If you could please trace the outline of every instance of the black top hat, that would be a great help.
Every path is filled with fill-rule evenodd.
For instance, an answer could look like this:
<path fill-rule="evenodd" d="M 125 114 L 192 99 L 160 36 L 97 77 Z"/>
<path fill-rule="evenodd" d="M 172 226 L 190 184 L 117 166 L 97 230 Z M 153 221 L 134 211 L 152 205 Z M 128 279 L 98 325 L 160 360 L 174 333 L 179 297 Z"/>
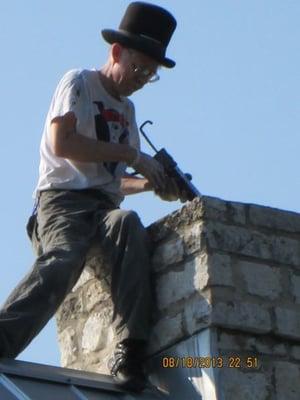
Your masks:
<path fill-rule="evenodd" d="M 176 19 L 166 10 L 158 6 L 152 4 L 141 2 L 133 2 L 128 7 L 119 26 L 119 30 L 106 29 L 102 30 L 102 35 L 107 42 L 111 44 L 116 42 L 128 47 L 139 51 L 149 56 L 166 67 L 171 68 L 175 66 L 175 62 L 165 56 L 166 50 L 176 26 Z"/>

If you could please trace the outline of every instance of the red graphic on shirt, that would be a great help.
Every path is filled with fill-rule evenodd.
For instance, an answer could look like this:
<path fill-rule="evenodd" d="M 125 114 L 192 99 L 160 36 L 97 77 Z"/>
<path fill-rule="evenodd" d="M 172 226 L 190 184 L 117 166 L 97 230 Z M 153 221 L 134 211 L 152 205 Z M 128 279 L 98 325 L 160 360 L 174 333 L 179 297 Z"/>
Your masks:
<path fill-rule="evenodd" d="M 103 110 L 102 115 L 107 122 L 118 122 L 123 128 L 128 127 L 129 123 L 128 122 L 123 115 L 114 110 L 110 109 L 105 109 L 107 110 Z"/>
<path fill-rule="evenodd" d="M 129 134 L 128 128 L 129 124 L 124 115 L 113 109 L 105 109 L 103 103 L 98 101 L 93 101 L 97 108 L 100 113 L 95 115 L 95 124 L 97 139 L 102 141 L 109 142 L 116 142 L 112 138 L 111 131 L 112 127 L 110 123 L 118 124 L 120 129 L 121 134 L 119 134 L 118 141 L 120 143 L 127 143 Z M 117 162 L 106 162 L 102 163 L 113 176 L 115 171 L 118 164 Z"/>

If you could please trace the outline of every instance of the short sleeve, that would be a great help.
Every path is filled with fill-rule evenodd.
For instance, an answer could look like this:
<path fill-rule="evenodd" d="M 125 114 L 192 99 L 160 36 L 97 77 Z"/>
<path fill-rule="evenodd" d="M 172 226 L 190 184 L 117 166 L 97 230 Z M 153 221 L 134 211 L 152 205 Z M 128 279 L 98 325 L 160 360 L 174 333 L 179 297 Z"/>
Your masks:
<path fill-rule="evenodd" d="M 140 141 L 139 132 L 135 116 L 135 110 L 134 106 L 132 102 L 129 103 L 130 111 L 130 129 L 129 144 L 134 147 L 140 150 Z"/>
<path fill-rule="evenodd" d="M 58 116 L 62 116 L 70 111 L 74 112 L 77 118 L 81 116 L 82 112 L 82 108 L 84 105 L 84 96 L 85 96 L 83 80 L 79 70 L 73 70 L 66 73 L 59 83 L 55 92 L 53 100 L 51 105 L 50 116 L 50 120 Z"/>

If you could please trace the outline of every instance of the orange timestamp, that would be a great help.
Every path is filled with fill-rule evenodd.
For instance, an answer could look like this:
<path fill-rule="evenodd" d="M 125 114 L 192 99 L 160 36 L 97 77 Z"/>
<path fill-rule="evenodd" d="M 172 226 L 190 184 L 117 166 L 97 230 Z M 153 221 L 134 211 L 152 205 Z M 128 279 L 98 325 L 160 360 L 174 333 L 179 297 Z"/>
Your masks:
<path fill-rule="evenodd" d="M 200 357 L 190 356 L 179 357 L 175 356 L 166 356 L 162 357 L 161 362 L 163 368 L 238 368 L 258 369 L 259 365 L 258 358 L 254 356 L 247 356 L 243 357 L 235 355 L 230 356 L 217 356 L 213 357 L 209 356 Z"/>

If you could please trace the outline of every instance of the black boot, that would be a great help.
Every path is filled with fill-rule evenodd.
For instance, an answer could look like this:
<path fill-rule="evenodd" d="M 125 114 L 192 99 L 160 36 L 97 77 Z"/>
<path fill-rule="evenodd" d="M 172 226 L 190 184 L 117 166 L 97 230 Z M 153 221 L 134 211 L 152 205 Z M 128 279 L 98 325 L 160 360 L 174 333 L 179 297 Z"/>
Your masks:
<path fill-rule="evenodd" d="M 147 378 L 143 366 L 143 362 L 145 355 L 145 341 L 130 339 L 126 339 L 117 344 L 113 356 L 109 361 L 108 365 L 115 382 L 123 388 L 133 392 L 140 392 L 144 390 L 147 383 Z"/>

